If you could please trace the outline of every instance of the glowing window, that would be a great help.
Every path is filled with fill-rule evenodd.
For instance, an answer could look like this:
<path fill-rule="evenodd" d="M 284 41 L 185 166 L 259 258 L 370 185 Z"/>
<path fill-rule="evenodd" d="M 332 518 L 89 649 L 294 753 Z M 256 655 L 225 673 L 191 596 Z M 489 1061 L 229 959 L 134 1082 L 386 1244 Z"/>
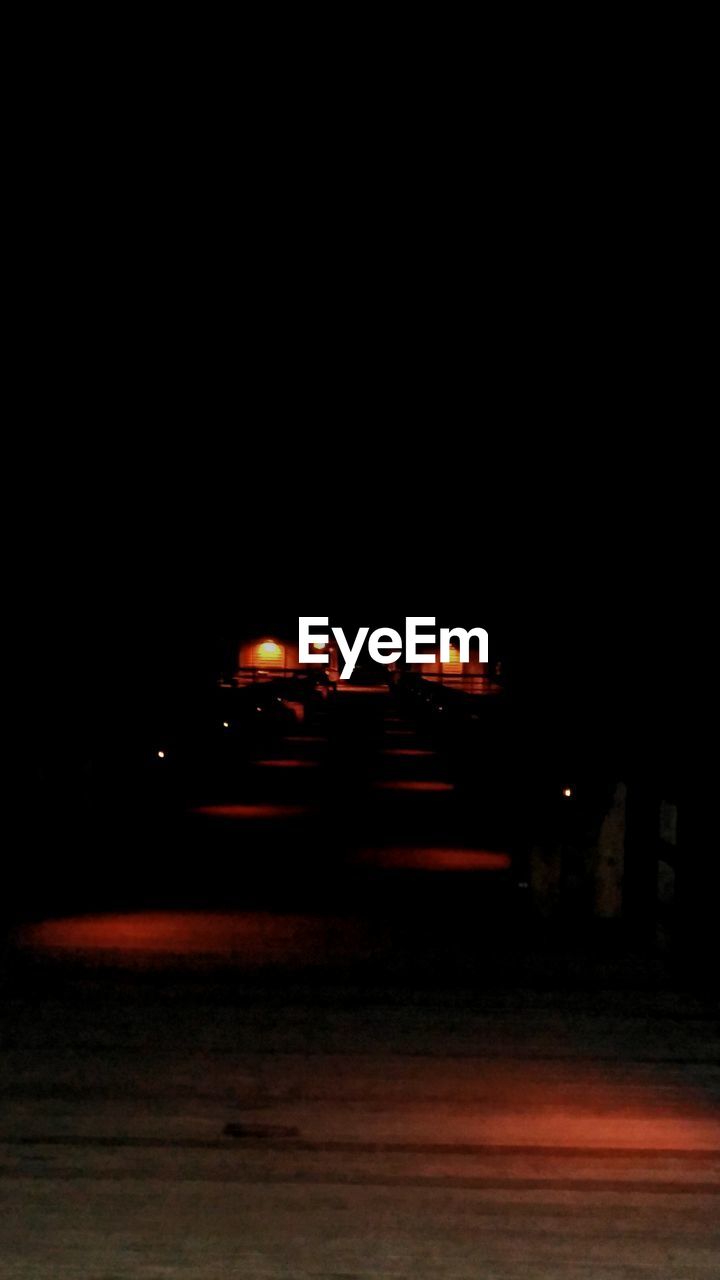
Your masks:
<path fill-rule="evenodd" d="M 258 643 L 253 647 L 252 656 L 252 665 L 260 667 L 272 666 L 280 667 L 285 665 L 285 649 L 275 641 L 269 639 Z"/>
<path fill-rule="evenodd" d="M 449 661 L 441 664 L 442 672 L 446 674 L 461 674 L 463 666 L 461 660 L 459 648 L 453 645 L 450 649 L 450 654 Z"/>

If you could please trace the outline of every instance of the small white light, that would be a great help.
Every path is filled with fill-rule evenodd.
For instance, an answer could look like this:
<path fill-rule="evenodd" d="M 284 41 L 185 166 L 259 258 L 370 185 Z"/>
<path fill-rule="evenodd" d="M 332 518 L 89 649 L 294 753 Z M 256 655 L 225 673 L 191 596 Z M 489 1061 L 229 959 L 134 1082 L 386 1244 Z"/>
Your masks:
<path fill-rule="evenodd" d="M 571 788 L 568 787 L 564 788 L 562 793 L 565 798 L 571 798 L 573 793 Z"/>
<path fill-rule="evenodd" d="M 225 729 L 229 728 L 229 722 L 225 721 L 223 722 L 223 726 Z"/>
<path fill-rule="evenodd" d="M 160 749 L 157 753 L 158 758 L 163 759 L 165 758 L 165 752 L 161 750 Z"/>

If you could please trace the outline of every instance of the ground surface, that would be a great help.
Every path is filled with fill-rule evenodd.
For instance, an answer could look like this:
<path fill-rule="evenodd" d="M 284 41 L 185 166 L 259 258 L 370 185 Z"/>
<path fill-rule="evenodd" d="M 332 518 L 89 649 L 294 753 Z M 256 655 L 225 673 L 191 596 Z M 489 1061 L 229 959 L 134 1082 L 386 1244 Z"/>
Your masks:
<path fill-rule="evenodd" d="M 358 693 L 334 727 L 306 724 L 236 763 L 231 755 L 188 814 L 175 809 L 132 814 L 117 785 L 80 833 L 82 806 L 47 805 L 45 841 L 54 848 L 61 821 L 85 840 L 86 860 L 55 859 L 60 888 L 76 865 L 88 897 L 106 885 L 153 884 L 153 901 L 136 912 L 113 909 L 69 919 L 39 919 L 13 936 L 0 1003 L 0 1276 L 5 1280 L 391 1280 L 716 1280 L 720 1272 L 720 1042 L 711 1004 L 676 990 L 663 993 L 649 968 L 618 957 L 531 953 L 524 946 L 523 879 L 515 858 L 522 831 L 509 837 L 508 812 L 488 784 L 482 761 L 469 768 L 379 697 L 365 717 Z M 180 895 L 184 875 L 190 903 L 162 901 Z"/>
<path fill-rule="evenodd" d="M 139 988 L 134 980 L 76 981 L 6 1001 L 1 1053 L 0 1255 L 7 1280 L 257 1277 L 305 1278 L 447 1277 L 513 1280 L 642 1277 L 664 1280 L 716 1277 L 720 1266 L 720 1045 L 706 1008 L 673 998 L 596 993 L 592 1003 L 570 995 L 440 993 L 323 988 L 223 988 L 184 981 Z"/>

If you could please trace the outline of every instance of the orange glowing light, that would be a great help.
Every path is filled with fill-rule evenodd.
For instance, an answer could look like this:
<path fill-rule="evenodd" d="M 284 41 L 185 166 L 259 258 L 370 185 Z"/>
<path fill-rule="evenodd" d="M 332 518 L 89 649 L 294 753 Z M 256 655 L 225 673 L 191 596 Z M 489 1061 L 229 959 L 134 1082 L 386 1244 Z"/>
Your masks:
<path fill-rule="evenodd" d="M 281 660 L 283 652 L 282 648 L 275 641 L 267 640 L 257 645 L 257 654 L 261 661 L 272 663 L 276 663 Z"/>

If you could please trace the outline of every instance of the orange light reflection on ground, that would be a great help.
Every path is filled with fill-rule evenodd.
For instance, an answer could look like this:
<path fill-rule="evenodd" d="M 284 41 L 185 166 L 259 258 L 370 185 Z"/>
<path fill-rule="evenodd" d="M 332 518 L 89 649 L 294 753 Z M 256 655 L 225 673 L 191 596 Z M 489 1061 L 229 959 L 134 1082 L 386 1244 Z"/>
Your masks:
<path fill-rule="evenodd" d="M 452 792 L 455 786 L 451 783 L 439 781 L 405 780 L 392 780 L 390 781 L 377 781 L 374 785 L 376 789 L 396 791 L 417 792 Z"/>
<path fill-rule="evenodd" d="M 272 759 L 260 760 L 255 762 L 257 767 L 268 768 L 281 768 L 285 769 L 300 768 L 318 768 L 317 760 L 289 759 Z"/>
<path fill-rule="evenodd" d="M 311 812 L 306 806 L 275 804 L 217 804 L 196 807 L 191 810 L 192 814 L 226 819 L 243 820 L 281 818 L 297 816 Z"/>
<path fill-rule="evenodd" d="M 430 750 L 407 748 L 385 748 L 381 753 L 387 756 L 398 757 L 427 758 L 432 757 L 436 754 Z"/>
<path fill-rule="evenodd" d="M 285 916 L 266 913 L 241 913 L 174 911 L 151 911 L 51 920 L 22 927 L 16 939 L 21 948 L 50 955 L 64 955 L 95 965 L 105 963 L 137 966 L 145 960 L 153 964 L 188 956 L 194 963 L 203 960 L 236 960 L 243 965 L 316 964 L 362 949 L 362 927 L 351 920 L 305 916 Z"/>
<path fill-rule="evenodd" d="M 512 859 L 506 853 L 488 851 L 446 848 L 425 848 L 395 847 L 366 850 L 361 855 L 361 862 L 388 869 L 399 869 L 446 872 L 451 871 L 497 871 L 510 869 Z"/>

